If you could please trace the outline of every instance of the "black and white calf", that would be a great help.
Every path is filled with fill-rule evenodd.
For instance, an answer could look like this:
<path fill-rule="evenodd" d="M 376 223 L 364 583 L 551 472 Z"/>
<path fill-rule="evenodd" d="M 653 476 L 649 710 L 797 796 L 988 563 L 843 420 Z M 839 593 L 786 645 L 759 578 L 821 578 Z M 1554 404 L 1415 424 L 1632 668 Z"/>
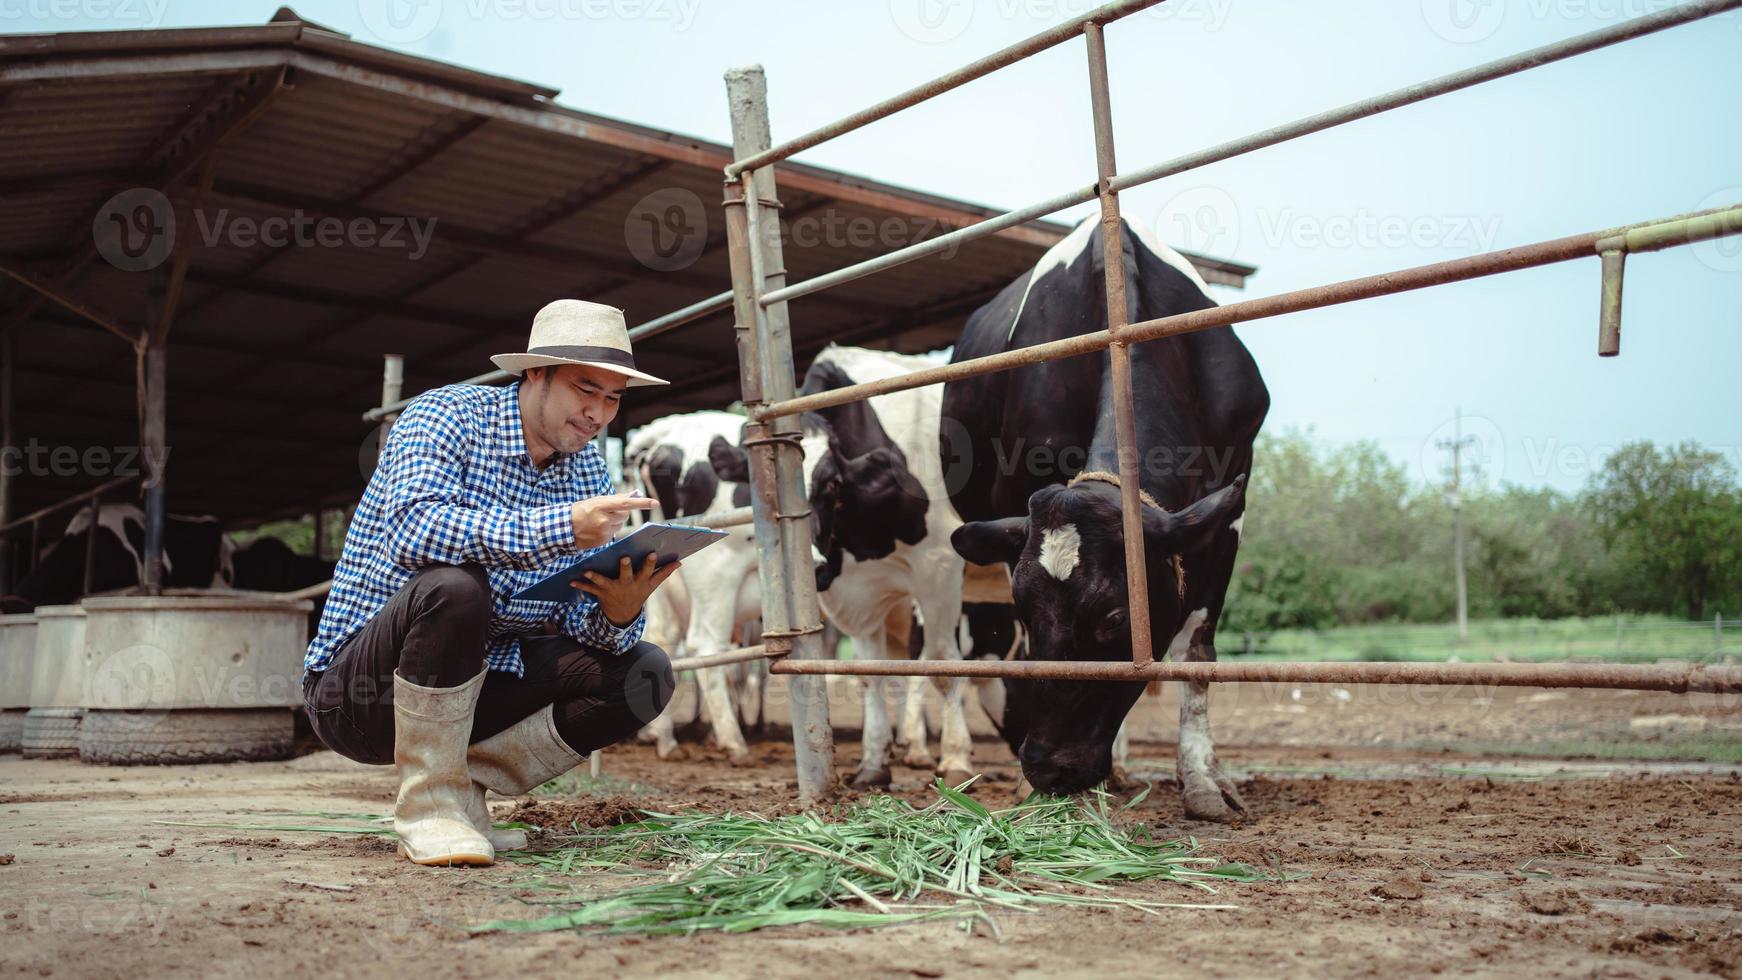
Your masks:
<path fill-rule="evenodd" d="M 823 613 L 854 642 L 855 657 L 903 656 L 907 644 L 889 635 L 888 622 L 916 604 L 927 628 L 922 656 L 931 659 L 958 659 L 957 624 L 961 616 L 963 561 L 950 544 L 950 535 L 961 523 L 949 501 L 937 444 L 941 388 L 930 386 L 806 414 L 803 419 L 804 474 L 812 510 L 819 598 Z M 903 374 L 938 364 L 935 358 L 831 345 L 819 354 L 807 372 L 800 392 L 807 394 Z M 903 678 L 866 678 L 862 760 L 852 782 L 858 787 L 888 785 L 892 734 L 885 691 L 900 695 L 906 690 Z M 963 709 L 961 678 L 939 681 L 942 698 L 941 752 L 935 768 L 954 784 L 971 776 L 971 742 Z M 922 717 L 910 711 L 904 733 L 906 766 L 933 768 Z M 726 480 L 747 481 L 748 467 L 744 451 L 721 440 L 714 443 L 715 470 Z"/>
<path fill-rule="evenodd" d="M 731 649 L 736 629 L 759 619 L 762 613 L 754 529 L 750 526 L 725 527 L 728 537 L 684 560 L 683 567 L 649 598 L 646 638 L 676 656 L 705 656 Z M 740 438 L 743 416 L 715 410 L 662 417 L 636 430 L 625 445 L 624 472 L 645 493 L 660 501 L 655 519 L 674 521 L 749 505 L 749 486 L 719 480 L 710 464 L 709 447 L 717 438 L 735 449 Z M 733 680 L 743 681 L 745 702 L 760 713 L 763 664 L 696 671 L 702 701 L 717 743 L 736 764 L 751 758 L 739 722 Z M 662 759 L 676 748 L 670 707 L 649 726 Z"/>
<path fill-rule="evenodd" d="M 968 467 L 952 501 L 966 521 L 952 539 L 969 562 L 1010 564 L 1015 604 L 1026 631 L 1026 657 L 1040 660 L 1128 661 L 1131 657 L 1109 354 L 1102 352 L 949 383 L 943 395 L 943 463 Z M 1254 439 L 1268 410 L 1268 394 L 1254 361 L 1231 329 L 1223 327 L 1131 347 L 1141 486 L 1148 501 L 1143 522 L 1152 631 L 1173 659 L 1214 660 L 1214 636 L 1235 558 Z M 1114 739 L 1144 684 L 1109 682 L 1008 682 L 1005 736 L 1017 747 L 1025 775 L 1037 789 L 1056 792 L 1081 791 L 1109 777 Z M 953 354 L 957 361 L 1107 329 L 1099 219 L 1089 219 L 1043 256 L 1033 270 L 972 316 Z M 1205 285 L 1184 258 L 1129 222 L 1121 243 L 1131 321 L 1212 307 Z M 1192 817 L 1226 820 L 1243 804 L 1216 761 L 1208 725 L 1206 684 L 1190 684 L 1182 689 L 1178 767 L 1186 810 Z"/>

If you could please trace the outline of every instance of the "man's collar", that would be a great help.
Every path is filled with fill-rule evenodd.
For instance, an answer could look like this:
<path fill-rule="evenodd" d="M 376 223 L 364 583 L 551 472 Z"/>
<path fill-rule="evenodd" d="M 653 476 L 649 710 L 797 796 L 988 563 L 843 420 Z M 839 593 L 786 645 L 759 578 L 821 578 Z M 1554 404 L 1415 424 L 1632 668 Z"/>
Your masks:
<path fill-rule="evenodd" d="M 494 422 L 493 437 L 493 452 L 498 455 L 513 457 L 527 455 L 528 451 L 524 434 L 522 415 L 519 404 L 519 393 L 522 382 L 516 381 L 499 389 L 501 401 Z"/>

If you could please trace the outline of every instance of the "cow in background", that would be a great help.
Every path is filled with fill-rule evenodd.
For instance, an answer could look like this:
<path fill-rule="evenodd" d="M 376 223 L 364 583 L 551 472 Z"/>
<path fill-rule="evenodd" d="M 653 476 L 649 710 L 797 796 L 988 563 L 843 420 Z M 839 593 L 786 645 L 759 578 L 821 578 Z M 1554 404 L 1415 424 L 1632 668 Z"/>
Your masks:
<path fill-rule="evenodd" d="M 233 549 L 216 517 L 165 515 L 162 582 L 167 588 L 233 588 Z M 70 520 L 62 538 L 47 548 L 36 564 L 0 602 L 0 609 L 7 613 L 28 612 L 40 605 L 72 604 L 83 596 L 88 537 L 92 534 L 90 509 L 82 508 Z M 105 593 L 139 585 L 144 579 L 145 523 L 142 509 L 132 504 L 111 503 L 99 505 L 93 558 L 92 593 Z"/>
<path fill-rule="evenodd" d="M 649 600 L 646 636 L 674 656 L 706 656 L 730 650 L 739 629 L 759 620 L 762 613 L 754 527 L 743 525 L 723 529 L 727 537 L 683 560 L 683 567 Z M 641 492 L 660 501 L 653 519 L 682 523 L 683 518 L 749 506 L 749 486 L 719 480 L 710 464 L 709 449 L 716 440 L 736 449 L 744 416 L 717 410 L 662 417 L 634 431 L 624 446 L 624 474 Z M 760 722 L 765 664 L 752 663 L 737 667 L 712 668 L 695 672 L 715 740 L 734 764 L 749 764 L 752 760 L 740 725 L 737 704 L 742 699 Z M 675 748 L 671 707 L 650 725 L 662 759 Z M 744 690 L 743 698 L 734 697 L 735 680 Z"/>
<path fill-rule="evenodd" d="M 943 413 L 950 438 L 941 441 L 944 462 L 968 461 L 969 472 L 951 498 L 967 523 L 954 533 L 955 548 L 970 562 L 1009 564 L 1015 603 L 1026 632 L 1028 660 L 1129 662 L 1131 655 L 1109 352 L 1102 352 L 955 381 L 944 386 Z M 1131 346 L 1130 351 L 1137 430 L 1149 604 L 1157 659 L 1214 660 L 1214 639 L 1237 549 L 1253 443 L 1268 409 L 1268 395 L 1254 360 L 1230 328 L 1221 327 Z M 1025 776 L 1038 789 L 1051 792 L 1083 791 L 1111 775 L 1113 742 L 1144 683 L 1012 680 L 1007 685 L 1006 737 L 1017 745 Z M 1033 269 L 972 315 L 952 355 L 958 361 L 1105 330 L 1107 322 L 1101 225 L 1090 218 L 1040 258 Z M 1207 288 L 1187 261 L 1129 220 L 1122 227 L 1120 254 L 1131 322 L 1213 307 Z M 1207 684 L 1183 684 L 1177 766 L 1187 815 L 1229 821 L 1244 804 L 1216 758 L 1209 731 Z M 999 465 L 1041 446 L 1054 465 Z"/>
<path fill-rule="evenodd" d="M 950 534 L 961 522 L 950 503 L 939 461 L 938 434 L 941 388 L 932 385 L 804 414 L 801 420 L 804 474 L 811 511 L 819 602 L 824 615 L 853 640 L 856 658 L 905 657 L 907 641 L 891 634 L 890 624 L 916 605 L 929 629 L 922 648 L 925 659 L 958 659 L 957 625 L 961 615 L 964 563 L 950 545 Z M 807 371 L 800 394 L 811 394 L 936 366 L 938 358 L 830 345 L 817 356 Z M 971 743 L 964 712 L 962 678 L 939 678 L 942 699 L 941 757 L 933 763 L 922 724 L 906 744 L 903 763 L 913 768 L 934 769 L 953 785 L 972 776 Z M 905 678 L 866 677 L 862 760 L 851 784 L 861 788 L 889 785 L 892 733 L 885 690 L 900 696 L 906 689 Z M 738 446 L 717 438 L 710 449 L 718 476 L 742 485 L 749 479 L 748 457 Z"/>

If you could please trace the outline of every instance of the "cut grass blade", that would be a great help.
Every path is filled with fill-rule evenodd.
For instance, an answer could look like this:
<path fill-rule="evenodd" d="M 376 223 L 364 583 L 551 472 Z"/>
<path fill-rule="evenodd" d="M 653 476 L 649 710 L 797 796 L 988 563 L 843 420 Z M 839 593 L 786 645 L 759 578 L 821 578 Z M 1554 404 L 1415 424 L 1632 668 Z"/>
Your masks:
<path fill-rule="evenodd" d="M 565 875 L 582 868 L 610 868 L 633 875 L 637 866 L 663 878 L 595 899 L 579 894 L 538 896 L 537 907 L 571 907 L 533 919 L 489 921 L 472 928 L 476 932 L 533 932 L 570 929 L 642 933 L 742 932 L 785 925 L 851 928 L 945 919 L 970 929 L 981 922 L 998 935 L 991 911 L 1023 912 L 1062 906 L 1127 909 L 1155 916 L 1165 909 L 1221 910 L 1233 905 L 1150 901 L 1116 896 L 1114 884 L 1158 879 L 1213 893 L 1210 881 L 1265 880 L 1271 876 L 1245 865 L 1197 855 L 1195 840 L 1160 840 L 1143 824 L 1121 825 L 1115 820 L 1137 801 L 1111 812 L 1104 793 L 1085 800 L 1034 795 L 1015 807 L 996 810 L 939 781 L 936 802 L 921 809 L 891 797 L 875 797 L 826 820 L 811 812 L 772 819 L 752 815 L 649 812 L 645 820 L 567 835 L 555 849 L 503 854 L 504 859 Z M 926 894 L 946 901 L 919 904 Z"/>

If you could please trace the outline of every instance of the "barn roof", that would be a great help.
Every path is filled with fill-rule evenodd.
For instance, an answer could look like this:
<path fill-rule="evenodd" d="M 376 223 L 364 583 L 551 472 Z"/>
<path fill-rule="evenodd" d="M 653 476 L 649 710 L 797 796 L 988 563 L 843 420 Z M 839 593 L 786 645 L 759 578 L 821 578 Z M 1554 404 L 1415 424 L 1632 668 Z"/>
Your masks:
<path fill-rule="evenodd" d="M 535 309 L 557 296 L 611 302 L 638 324 L 730 288 L 724 230 L 717 208 L 730 147 L 557 105 L 557 90 L 359 43 L 283 10 L 266 26 L 0 36 L 0 273 L 0 327 L 15 344 L 14 442 L 52 447 L 124 447 L 138 444 L 135 348 L 126 341 L 173 308 L 168 338 L 168 485 L 171 510 L 215 513 L 235 521 L 353 501 L 364 483 L 357 457 L 369 431 L 359 414 L 379 402 L 383 353 L 405 354 L 407 394 L 487 371 L 487 356 L 521 344 Z M 968 315 L 1069 229 L 1039 220 L 794 304 L 795 352 L 801 366 L 830 340 L 917 351 L 951 343 Z M 789 240 L 785 259 L 794 282 L 890 248 L 826 228 L 885 228 L 910 241 L 994 214 L 993 209 L 791 162 L 777 168 L 786 221 L 812 218 L 811 248 Z M 642 367 L 675 383 L 656 401 L 631 402 L 622 422 L 731 402 L 739 389 L 728 310 L 636 345 Z M 115 222 L 153 230 L 153 191 L 172 201 L 187 266 L 177 295 L 174 254 L 116 257 Z M 16 477 L 14 514 L 54 502 L 107 477 L 107 471 L 59 473 L 48 458 Z M 695 258 L 636 257 L 626 245 L 646 222 L 665 223 L 663 246 L 690 234 Z M 1253 267 L 1192 255 L 1207 280 L 1241 286 Z M 304 245 L 261 242 L 246 232 L 276 217 L 288 233 L 300 218 Z"/>

